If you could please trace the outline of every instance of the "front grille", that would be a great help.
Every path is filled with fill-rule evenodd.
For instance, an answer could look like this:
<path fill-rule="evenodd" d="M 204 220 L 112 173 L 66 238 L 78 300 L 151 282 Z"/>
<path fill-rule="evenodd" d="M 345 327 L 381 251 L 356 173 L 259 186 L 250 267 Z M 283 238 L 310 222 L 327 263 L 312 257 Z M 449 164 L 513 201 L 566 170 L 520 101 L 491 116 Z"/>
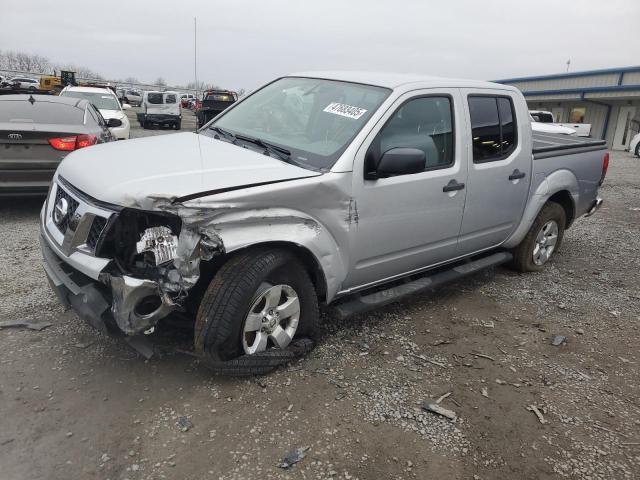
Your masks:
<path fill-rule="evenodd" d="M 62 234 L 66 234 L 67 230 L 69 226 L 69 221 L 73 216 L 79 204 L 75 199 L 68 194 L 58 185 L 56 187 L 56 196 L 54 202 L 54 210 L 55 206 L 61 198 L 65 198 L 68 203 L 68 213 L 59 224 L 54 222 Z M 52 216 L 54 213 L 52 210 Z"/>
<path fill-rule="evenodd" d="M 107 223 L 107 219 L 102 217 L 96 216 L 93 221 L 85 244 L 93 250 L 95 250 L 99 239 Z"/>

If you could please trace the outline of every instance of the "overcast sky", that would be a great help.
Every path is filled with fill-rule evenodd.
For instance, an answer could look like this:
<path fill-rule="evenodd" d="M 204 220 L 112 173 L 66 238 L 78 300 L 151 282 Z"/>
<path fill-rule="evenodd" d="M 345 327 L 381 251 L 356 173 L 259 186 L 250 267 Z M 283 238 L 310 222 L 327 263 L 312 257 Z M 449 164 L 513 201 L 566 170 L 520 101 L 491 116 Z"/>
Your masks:
<path fill-rule="evenodd" d="M 441 76 L 481 79 L 495 79 L 566 71 L 566 60 L 571 58 L 571 71 L 640 64 L 640 0 L 504 0 L 416 0 L 301 0 L 157 1 L 97 2 L 93 0 L 55 2 L 50 0 L 3 0 L 0 9 L 0 49 L 41 54 L 58 63 L 82 64 L 109 78 L 133 77 L 150 82 L 161 76 L 170 84 L 185 84 L 194 79 L 193 16 L 198 20 L 198 78 L 230 89 L 253 88 L 277 76 L 297 71 L 316 70 L 356 70 L 410 72 Z"/>

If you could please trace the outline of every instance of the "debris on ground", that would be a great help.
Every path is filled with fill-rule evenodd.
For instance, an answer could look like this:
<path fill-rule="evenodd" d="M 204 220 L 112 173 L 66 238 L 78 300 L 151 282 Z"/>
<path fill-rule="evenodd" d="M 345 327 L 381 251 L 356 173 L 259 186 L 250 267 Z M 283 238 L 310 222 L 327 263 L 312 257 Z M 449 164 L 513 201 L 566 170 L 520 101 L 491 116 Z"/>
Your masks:
<path fill-rule="evenodd" d="M 176 423 L 179 427 L 182 432 L 186 432 L 192 428 L 193 426 L 192 422 L 187 418 L 187 417 L 184 416 L 180 417 Z"/>
<path fill-rule="evenodd" d="M 452 392 L 447 392 L 441 396 L 436 400 L 436 404 L 440 404 L 441 402 L 452 394 Z"/>
<path fill-rule="evenodd" d="M 291 467 L 302 460 L 306 456 L 306 452 L 311 448 L 308 446 L 306 447 L 301 447 L 295 448 L 289 451 L 283 459 L 277 466 L 283 469 L 287 469 Z"/>
<path fill-rule="evenodd" d="M 127 343 L 135 350 L 147 360 L 151 359 L 155 352 L 154 353 L 153 343 L 147 338 L 141 335 L 137 335 L 133 336 L 128 336 L 124 338 Z"/>
<path fill-rule="evenodd" d="M 22 320 L 16 320 L 14 321 L 6 321 L 0 322 L 0 329 L 7 328 L 27 328 L 31 330 L 40 331 L 53 325 L 48 322 L 30 322 Z"/>
<path fill-rule="evenodd" d="M 432 403 L 422 402 L 422 409 L 445 417 L 454 422 L 458 418 L 456 413 L 441 406 L 436 403 Z"/>
<path fill-rule="evenodd" d="M 566 342 L 566 337 L 562 335 L 553 335 L 551 339 L 551 345 L 555 346 L 559 346 Z"/>
<path fill-rule="evenodd" d="M 488 391 L 489 390 L 485 387 L 481 388 L 481 393 L 483 397 L 489 398 Z"/>
<path fill-rule="evenodd" d="M 537 406 L 532 404 L 526 407 L 527 409 L 535 414 L 541 424 L 545 424 L 548 423 L 547 421 L 540 410 Z"/>

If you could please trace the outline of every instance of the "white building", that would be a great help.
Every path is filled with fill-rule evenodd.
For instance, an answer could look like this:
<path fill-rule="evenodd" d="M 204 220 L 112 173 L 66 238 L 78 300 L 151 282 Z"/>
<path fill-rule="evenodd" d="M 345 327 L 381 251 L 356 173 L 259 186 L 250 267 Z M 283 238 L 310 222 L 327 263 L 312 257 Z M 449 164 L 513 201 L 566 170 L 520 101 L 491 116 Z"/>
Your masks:
<path fill-rule="evenodd" d="M 640 66 L 635 66 L 540 76 L 497 80 L 496 82 L 515 86 L 522 91 L 531 110 L 544 110 L 552 112 L 556 122 L 567 123 L 592 123 L 591 136 L 606 139 L 609 148 L 619 150 L 628 149 L 629 143 L 634 134 L 640 131 Z"/>

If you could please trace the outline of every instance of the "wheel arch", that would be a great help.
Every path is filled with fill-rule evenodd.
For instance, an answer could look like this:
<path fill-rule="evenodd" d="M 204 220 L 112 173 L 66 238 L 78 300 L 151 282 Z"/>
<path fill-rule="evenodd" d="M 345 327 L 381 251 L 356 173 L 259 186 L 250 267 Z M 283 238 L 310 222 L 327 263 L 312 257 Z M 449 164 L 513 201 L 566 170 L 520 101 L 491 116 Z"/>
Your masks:
<path fill-rule="evenodd" d="M 519 225 L 507 240 L 503 244 L 504 247 L 509 248 L 515 247 L 524 239 L 533 223 L 544 206 L 550 201 L 560 204 L 563 208 L 567 217 L 565 228 L 569 227 L 575 219 L 576 213 L 576 200 L 579 190 L 578 181 L 575 175 L 570 171 L 566 169 L 560 169 L 547 176 L 541 180 L 529 198 L 528 202 Z"/>
<path fill-rule="evenodd" d="M 565 189 L 557 192 L 550 197 L 545 203 L 549 202 L 553 202 L 559 204 L 564 209 L 566 217 L 565 229 L 569 228 L 575 219 L 575 210 L 576 212 L 575 202 L 572 196 L 569 191 Z"/>

